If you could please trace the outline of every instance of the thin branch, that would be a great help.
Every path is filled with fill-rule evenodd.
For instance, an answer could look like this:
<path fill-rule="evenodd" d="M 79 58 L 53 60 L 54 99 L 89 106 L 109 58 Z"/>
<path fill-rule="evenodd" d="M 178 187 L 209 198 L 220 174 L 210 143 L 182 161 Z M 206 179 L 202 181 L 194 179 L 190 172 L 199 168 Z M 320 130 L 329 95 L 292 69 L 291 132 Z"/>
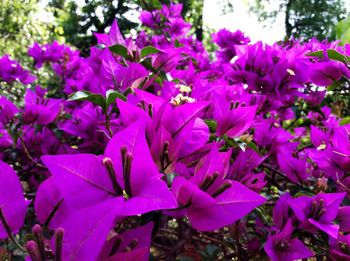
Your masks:
<path fill-rule="evenodd" d="M 17 247 L 19 249 L 23 252 L 25 253 L 27 252 L 25 248 L 17 241 L 12 232 L 11 229 L 8 224 L 4 216 L 1 207 L 0 210 L 0 219 L 7 233 L 9 238 L 10 238 Z"/>
<path fill-rule="evenodd" d="M 19 138 L 23 147 L 25 153 L 28 159 L 36 166 L 40 168 L 47 169 L 45 166 L 41 164 L 34 160 L 32 156 L 30 154 L 27 148 L 23 139 L 23 136 L 19 135 Z"/>

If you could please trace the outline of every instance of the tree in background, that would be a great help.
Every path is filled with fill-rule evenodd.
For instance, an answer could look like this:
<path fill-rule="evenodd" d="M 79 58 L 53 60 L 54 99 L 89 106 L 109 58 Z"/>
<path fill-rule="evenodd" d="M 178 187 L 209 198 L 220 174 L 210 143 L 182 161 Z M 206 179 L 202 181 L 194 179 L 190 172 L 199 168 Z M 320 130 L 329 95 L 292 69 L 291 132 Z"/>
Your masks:
<path fill-rule="evenodd" d="M 280 12 L 284 12 L 285 18 L 285 30 L 287 39 L 293 38 L 297 38 L 305 40 L 315 37 L 320 40 L 324 39 L 333 40 L 335 39 L 334 25 L 339 21 L 347 16 L 347 11 L 343 0 L 280 0 L 278 9 L 274 10 L 270 9 L 271 0 L 256 0 L 250 7 L 251 11 L 257 14 L 260 21 L 269 21 L 269 24 L 273 24 L 277 16 Z"/>
<path fill-rule="evenodd" d="M 0 56 L 6 53 L 17 59 L 21 60 L 28 56 L 26 56 L 27 47 L 35 41 L 43 43 L 57 38 L 57 28 L 54 23 L 43 22 L 40 18 L 38 0 L 0 0 Z"/>
<path fill-rule="evenodd" d="M 148 10 L 152 10 L 156 8 L 161 8 L 161 4 L 170 4 L 169 0 L 154 0 L 150 1 L 136 0 L 127 0 L 111 1 L 99 0 L 85 1 L 85 4 L 79 6 L 76 1 L 68 0 L 51 0 L 49 5 L 59 25 L 63 28 L 63 32 L 62 36 L 67 40 L 65 41 L 81 50 L 83 54 L 87 54 L 90 46 L 96 44 L 96 40 L 93 36 L 92 32 L 103 33 L 112 23 L 116 17 L 120 30 L 125 35 L 129 33 L 131 29 L 138 29 L 139 24 L 132 21 L 128 15 L 132 12 L 138 12 L 142 9 Z M 179 0 L 171 2 L 178 3 L 183 3 L 183 8 L 182 15 L 193 25 L 193 29 L 197 39 L 202 40 L 203 36 L 203 25 L 202 13 L 204 0 L 194 1 L 196 0 Z"/>
<path fill-rule="evenodd" d="M 66 42 L 78 48 L 86 55 L 90 46 L 96 44 L 96 39 L 93 37 L 92 32 L 103 33 L 112 23 L 116 17 L 121 31 L 124 34 L 139 25 L 129 20 L 125 15 L 128 12 L 139 8 L 134 1 L 126 0 L 113 1 L 109 0 L 108 1 L 100 0 L 85 1 L 85 5 L 79 6 L 76 1 L 66 0 L 51 0 L 49 4 L 59 25 L 63 28 L 63 32 L 62 36 L 65 36 Z"/>

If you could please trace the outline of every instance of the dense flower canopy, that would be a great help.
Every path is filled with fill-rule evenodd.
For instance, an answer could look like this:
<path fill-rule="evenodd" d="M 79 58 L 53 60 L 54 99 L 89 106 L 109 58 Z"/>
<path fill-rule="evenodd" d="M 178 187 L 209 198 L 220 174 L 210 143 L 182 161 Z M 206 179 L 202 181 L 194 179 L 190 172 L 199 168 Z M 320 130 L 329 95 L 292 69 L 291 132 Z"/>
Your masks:
<path fill-rule="evenodd" d="M 0 228 L 1 248 L 9 242 L 14 255 L 33 260 L 148 260 L 150 255 L 161 260 L 181 255 L 200 260 L 200 255 L 210 259 L 208 246 L 217 245 L 214 259 L 229 260 L 233 258 L 259 260 L 268 257 L 272 260 L 288 261 L 313 257 L 335 260 L 350 260 L 350 218 L 349 213 L 350 177 L 350 126 L 347 120 L 335 115 L 325 101 L 330 89 L 348 84 L 350 46 L 313 40 L 304 44 L 294 41 L 267 45 L 261 42 L 253 43 L 241 31 L 231 32 L 224 28 L 211 36 L 219 48 L 213 61 L 201 43 L 188 34 L 190 27 L 181 17 L 182 5 L 172 4 L 158 10 L 141 12 L 140 19 L 149 31 L 141 31 L 135 39 L 122 37 L 115 20 L 108 34 L 95 34 L 99 45 L 91 47 L 89 58 L 82 58 L 78 51 L 56 42 L 41 45 L 34 43 L 28 51 L 38 71 L 45 66 L 50 67 L 59 80 L 59 87 L 37 85 L 36 73 L 32 73 L 6 55 L 0 58 L 0 83 L 10 86 L 15 82 L 28 86 L 22 102 L 14 104 L 10 97 L 0 96 Z"/>

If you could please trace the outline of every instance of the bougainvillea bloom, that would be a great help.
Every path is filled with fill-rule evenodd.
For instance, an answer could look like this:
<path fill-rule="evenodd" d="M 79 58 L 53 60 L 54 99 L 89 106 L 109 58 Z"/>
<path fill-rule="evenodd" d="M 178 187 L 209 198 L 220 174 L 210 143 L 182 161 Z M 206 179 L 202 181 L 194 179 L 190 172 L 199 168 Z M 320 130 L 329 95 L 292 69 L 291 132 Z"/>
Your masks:
<path fill-rule="evenodd" d="M 264 247 L 265 250 L 269 256 L 273 261 L 291 261 L 306 258 L 313 256 L 313 253 L 299 240 L 295 238 L 292 238 L 293 227 L 290 220 L 289 220 L 281 231 L 272 236 L 269 237 Z"/>
<path fill-rule="evenodd" d="M 208 53 L 203 42 L 189 34 L 191 27 L 181 16 L 184 7 L 180 4 L 161 5 L 154 1 L 142 1 L 146 10 L 140 11 L 140 19 L 146 29 L 130 37 L 124 36 L 114 19 L 108 32 L 95 33 L 97 45 L 92 46 L 88 55 L 56 41 L 42 44 L 35 42 L 28 50 L 34 72 L 26 70 L 20 63 L 5 55 L 0 58 L 0 184 L 0 256 L 5 259 L 42 261 L 49 260 L 176 260 L 180 259 L 207 260 L 284 260 L 312 259 L 349 260 L 350 136 L 349 112 L 348 108 L 350 45 L 340 46 L 338 42 L 319 42 L 316 38 L 304 43 L 297 40 L 282 41 L 269 45 L 262 42 L 253 42 L 241 31 L 220 30 L 211 36 L 215 44 L 213 53 Z M 159 9 L 150 10 L 153 5 Z"/>
<path fill-rule="evenodd" d="M 2 185 L 0 191 L 0 216 L 1 220 L 0 225 L 0 238 L 3 239 L 9 237 L 8 233 L 17 233 L 23 225 L 24 221 L 27 211 L 28 201 L 26 201 L 23 195 L 23 190 L 20 182 L 14 170 L 8 165 L 2 161 L 0 161 L 0 180 Z"/>

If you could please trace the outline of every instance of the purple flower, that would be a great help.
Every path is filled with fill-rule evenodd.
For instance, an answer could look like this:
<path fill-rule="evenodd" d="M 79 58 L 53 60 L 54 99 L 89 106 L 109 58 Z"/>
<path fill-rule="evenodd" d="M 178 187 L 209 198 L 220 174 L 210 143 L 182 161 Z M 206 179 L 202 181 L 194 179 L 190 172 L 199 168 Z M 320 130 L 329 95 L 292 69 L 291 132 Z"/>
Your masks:
<path fill-rule="evenodd" d="M 0 226 L 0 238 L 3 239 L 9 236 L 7 232 L 8 228 L 12 233 L 17 233 L 23 225 L 25 217 L 27 212 L 27 208 L 29 201 L 25 200 L 21 183 L 14 170 L 7 164 L 0 160 L 0 181 L 2 185 L 0 191 L 0 219 L 1 217 Z"/>
<path fill-rule="evenodd" d="M 225 178 L 227 170 L 230 153 L 219 153 L 214 146 L 207 157 L 199 163 L 196 171 L 193 177 L 188 180 L 180 176 L 175 178 L 172 185 L 172 191 L 179 204 L 180 209 L 184 209 L 186 214 L 190 221 L 192 226 L 198 230 L 203 231 L 208 231 L 217 229 L 229 225 L 245 216 L 252 210 L 263 203 L 266 199 L 248 189 L 238 182 L 226 179 Z"/>
<path fill-rule="evenodd" d="M 218 117 L 217 134 L 219 136 L 226 135 L 231 138 L 235 138 L 240 136 L 251 127 L 256 114 L 257 106 L 248 106 L 246 107 L 240 107 L 235 109 L 231 109 L 227 111 L 222 111 L 220 116 Z"/>
<path fill-rule="evenodd" d="M 346 194 L 344 193 L 321 193 L 317 195 L 312 197 L 306 196 L 301 196 L 290 201 L 289 204 L 296 216 L 302 224 L 303 226 L 316 228 L 321 230 L 328 234 L 330 237 L 337 238 L 338 234 L 339 226 L 332 223 L 336 217 L 341 203 Z"/>
<path fill-rule="evenodd" d="M 217 57 L 219 61 L 225 63 L 230 62 L 232 58 L 236 57 L 236 51 L 235 46 L 248 44 L 250 41 L 249 37 L 245 37 L 243 33 L 239 30 L 235 31 L 237 32 L 232 32 L 226 29 L 222 29 L 212 35 L 213 41 L 215 43 L 221 48 L 220 50 L 216 52 Z"/>
<path fill-rule="evenodd" d="M 169 72 L 173 70 L 181 59 L 182 59 L 180 54 L 177 50 L 173 49 L 163 49 L 162 51 L 152 57 L 152 65 L 153 67 L 159 69 L 157 70 L 162 70 L 166 72 Z"/>
<path fill-rule="evenodd" d="M 283 173 L 292 181 L 296 183 L 301 184 L 308 178 L 308 175 L 306 169 L 306 160 L 299 159 L 295 158 L 290 154 L 292 153 L 285 150 L 283 151 L 277 155 L 278 163 Z"/>
<path fill-rule="evenodd" d="M 289 205 L 289 201 L 293 199 L 288 192 L 287 192 L 280 196 L 280 197 L 276 203 L 276 204 L 273 210 L 273 217 L 274 225 L 280 229 L 282 229 L 290 220 Z"/>
<path fill-rule="evenodd" d="M 99 256 L 99 260 L 118 261 L 131 261 L 136 260 L 145 261 L 149 260 L 151 241 L 151 236 L 154 223 L 150 222 L 148 224 L 138 228 L 129 230 L 121 234 L 116 234 L 108 239 L 101 251 Z"/>
<path fill-rule="evenodd" d="M 294 261 L 294 260 L 307 258 L 313 256 L 313 253 L 298 239 L 292 237 L 293 229 L 292 223 L 289 219 L 288 221 L 282 230 L 273 235 L 270 235 L 264 247 L 264 250 L 273 261 Z"/>
<path fill-rule="evenodd" d="M 0 58 L 0 80 L 4 81 L 10 84 L 14 82 L 14 81 L 18 81 L 22 83 L 23 84 L 29 84 L 35 81 L 36 77 L 32 75 L 29 71 L 25 70 L 18 62 L 11 60 L 9 56 L 7 55 L 6 55 Z"/>
<path fill-rule="evenodd" d="M 338 212 L 337 219 L 339 223 L 339 231 L 344 232 L 350 232 L 350 206 L 343 206 L 345 207 L 340 207 Z"/>
<path fill-rule="evenodd" d="M 10 136 L 8 132 L 0 122 L 0 149 L 5 149 L 9 147 L 13 144 L 13 140 L 11 136 Z"/>
<path fill-rule="evenodd" d="M 330 260 L 335 261 L 346 261 L 350 259 L 350 235 L 345 235 L 339 234 L 339 236 L 337 240 L 332 240 L 330 243 Z"/>
<path fill-rule="evenodd" d="M 94 205 L 112 198 L 125 198 L 122 209 L 119 214 L 127 216 L 141 214 L 154 210 L 175 208 L 177 205 L 167 186 L 161 179 L 161 175 L 157 169 L 151 157 L 145 137 L 145 125 L 143 121 L 139 120 L 127 128 L 119 132 L 111 139 L 106 148 L 104 156 L 97 156 L 90 154 L 47 156 L 41 157 L 53 176 L 53 180 L 69 207 L 80 208 Z"/>
<path fill-rule="evenodd" d="M 97 131 L 99 123 L 104 120 L 101 108 L 97 107 L 90 103 L 85 103 L 80 107 L 76 107 L 71 115 L 73 116 L 69 119 L 59 125 L 60 129 L 71 135 L 82 138 L 87 140 L 87 142 L 91 142 L 95 140 L 98 135 Z"/>
<path fill-rule="evenodd" d="M 165 23 L 168 27 L 166 30 L 168 33 L 174 37 L 183 37 L 187 34 L 191 27 L 191 25 L 190 24 L 185 22 L 182 18 L 169 18 L 169 21 Z"/>
<path fill-rule="evenodd" d="M 124 45 L 125 43 L 125 41 L 119 29 L 118 24 L 116 19 L 115 19 L 112 24 L 108 34 L 96 33 L 94 33 L 95 37 L 97 38 L 98 44 L 103 44 L 108 47 L 116 44 Z"/>
<path fill-rule="evenodd" d="M 150 73 L 141 65 L 137 63 L 130 63 L 125 67 L 121 65 L 108 49 L 105 49 L 101 56 L 102 64 L 100 72 L 101 83 L 103 87 L 106 87 L 110 89 L 116 89 L 124 91 L 130 87 L 134 87 L 133 83 L 140 79 L 145 79 Z"/>
<path fill-rule="evenodd" d="M 342 76 L 342 71 L 339 63 L 335 61 L 323 61 L 325 62 L 320 62 L 312 63 L 309 67 L 309 75 L 311 82 L 312 82 L 317 85 L 322 86 L 326 86 L 331 85 L 334 81 L 338 81 Z"/>
<path fill-rule="evenodd" d="M 14 117 L 17 112 L 19 111 L 15 105 L 5 97 L 4 96 L 0 96 L 0 122 L 5 125 L 11 121 Z"/>
<path fill-rule="evenodd" d="M 58 116 L 61 110 L 62 104 L 61 106 L 62 100 L 58 99 L 52 99 L 46 98 L 46 99 L 39 95 L 35 92 L 27 89 L 25 96 L 25 108 L 23 114 L 23 118 L 25 123 L 31 123 L 35 122 L 41 125 L 46 125 L 54 121 Z M 39 88 L 40 91 L 40 87 Z"/>
<path fill-rule="evenodd" d="M 255 173 L 252 171 L 256 168 L 264 161 L 265 157 L 262 157 L 257 153 L 253 150 L 248 148 L 246 151 L 240 151 L 238 155 L 235 159 L 232 165 L 230 166 L 227 177 L 232 179 L 238 181 L 253 191 L 258 192 L 268 183 L 264 180 L 266 174 L 262 173 Z"/>
<path fill-rule="evenodd" d="M 122 198 L 113 198 L 92 206 L 77 210 L 71 213 L 71 215 L 65 217 L 64 222 L 59 226 L 64 230 L 62 253 L 62 260 L 82 260 L 91 261 L 96 260 L 110 231 L 114 227 L 122 202 Z"/>
<path fill-rule="evenodd" d="M 147 27 L 154 29 L 157 28 L 161 21 L 161 15 L 159 12 L 155 11 L 142 11 L 140 12 L 140 16 L 139 18 L 142 24 Z"/>
<path fill-rule="evenodd" d="M 37 192 L 34 204 L 35 212 L 38 219 L 40 223 L 52 229 L 55 229 L 59 227 L 73 211 L 66 203 L 52 177 L 50 177 L 41 184 Z"/>

